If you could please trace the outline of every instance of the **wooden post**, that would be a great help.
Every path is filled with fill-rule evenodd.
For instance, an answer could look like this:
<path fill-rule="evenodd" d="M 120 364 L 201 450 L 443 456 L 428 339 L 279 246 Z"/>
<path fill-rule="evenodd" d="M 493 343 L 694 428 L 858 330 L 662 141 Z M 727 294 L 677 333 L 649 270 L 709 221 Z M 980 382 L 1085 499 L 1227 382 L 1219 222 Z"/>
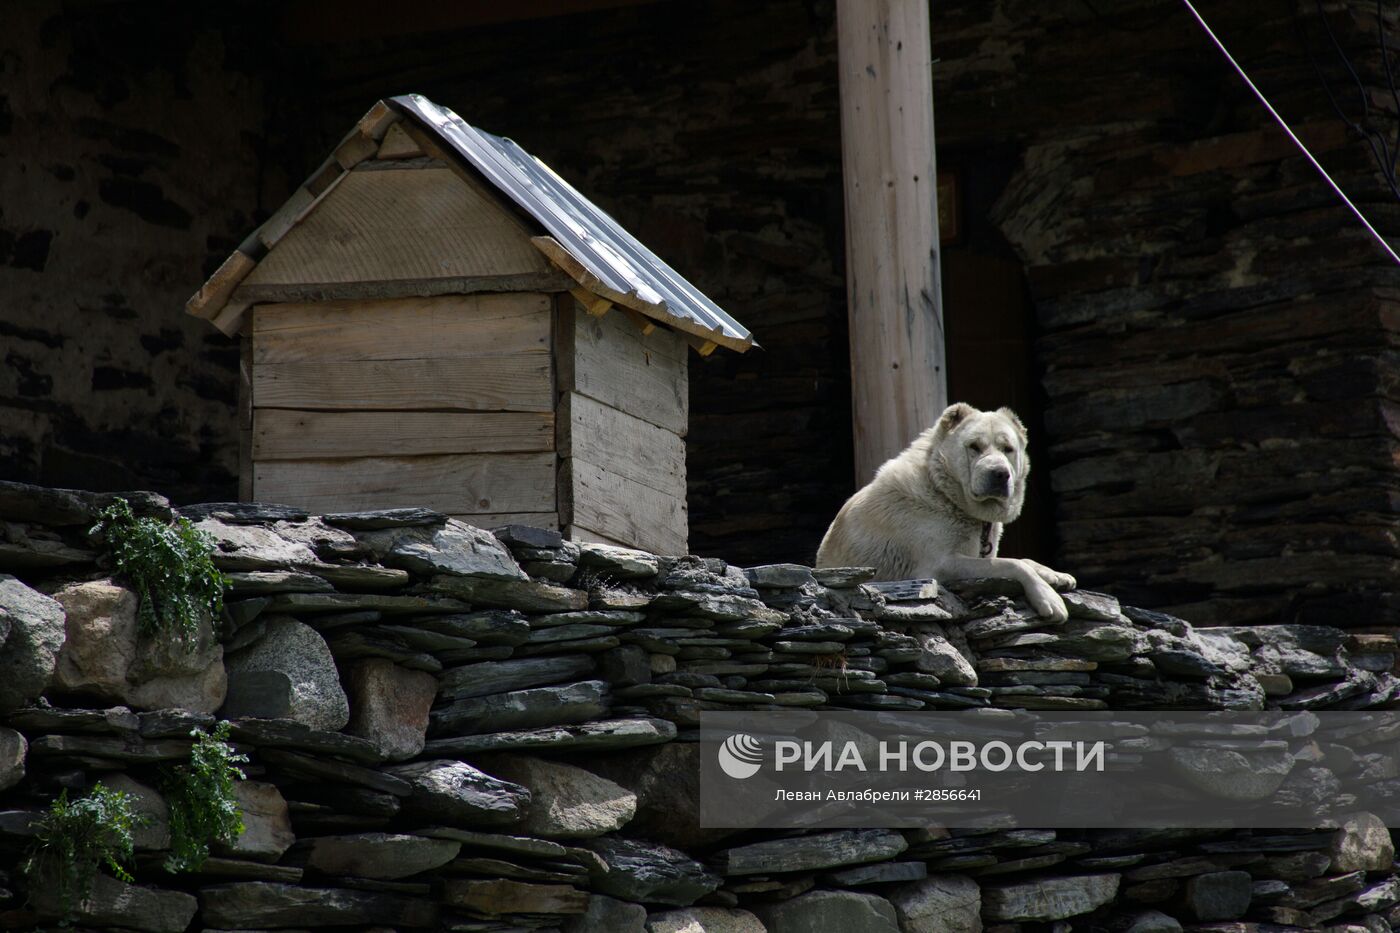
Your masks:
<path fill-rule="evenodd" d="M 866 483 L 882 463 L 899 452 L 938 416 L 947 403 L 945 352 L 937 230 L 936 177 L 928 0 L 837 0 L 837 13 L 854 440 L 857 485 Z"/>

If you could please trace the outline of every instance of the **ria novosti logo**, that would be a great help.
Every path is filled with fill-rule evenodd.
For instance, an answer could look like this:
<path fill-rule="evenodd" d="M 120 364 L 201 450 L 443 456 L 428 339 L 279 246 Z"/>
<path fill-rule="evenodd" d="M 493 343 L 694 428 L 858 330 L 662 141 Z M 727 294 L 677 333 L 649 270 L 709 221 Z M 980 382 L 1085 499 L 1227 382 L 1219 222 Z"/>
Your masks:
<path fill-rule="evenodd" d="M 761 743 L 752 736 L 744 733 L 736 733 L 728 737 L 720 746 L 718 752 L 718 762 L 725 774 L 734 779 L 745 779 L 751 777 L 760 770 L 763 758 Z"/>

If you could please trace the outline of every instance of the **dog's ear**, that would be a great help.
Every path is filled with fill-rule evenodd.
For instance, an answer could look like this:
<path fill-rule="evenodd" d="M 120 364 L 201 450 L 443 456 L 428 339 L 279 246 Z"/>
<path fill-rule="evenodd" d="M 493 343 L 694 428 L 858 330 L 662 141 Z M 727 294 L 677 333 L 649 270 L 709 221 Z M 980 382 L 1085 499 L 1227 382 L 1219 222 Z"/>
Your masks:
<path fill-rule="evenodd" d="M 1023 423 L 1019 418 L 1014 411 L 1007 407 L 1003 407 L 998 409 L 997 413 L 1007 419 L 1013 426 L 1017 432 L 1023 444 L 1028 441 L 1028 433 Z"/>
<path fill-rule="evenodd" d="M 936 434 L 944 435 L 948 434 L 969 417 L 977 413 L 976 409 L 965 403 L 960 402 L 948 406 L 940 417 L 935 427 Z"/>

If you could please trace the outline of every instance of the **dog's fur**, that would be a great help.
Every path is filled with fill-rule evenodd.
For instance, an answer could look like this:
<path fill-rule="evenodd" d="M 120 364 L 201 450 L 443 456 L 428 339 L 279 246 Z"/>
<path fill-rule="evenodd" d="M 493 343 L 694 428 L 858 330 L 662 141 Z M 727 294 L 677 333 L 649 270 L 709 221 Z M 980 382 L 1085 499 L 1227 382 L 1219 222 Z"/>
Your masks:
<path fill-rule="evenodd" d="M 1030 560 L 997 557 L 1003 527 L 1021 513 L 1030 466 L 1026 451 L 1027 433 L 1019 418 L 1007 407 L 988 413 L 959 402 L 947 408 L 934 426 L 921 434 L 907 449 L 881 466 L 873 480 L 845 503 L 825 535 L 818 552 L 816 567 L 873 566 L 880 581 L 931 577 L 942 581 L 987 577 L 1011 579 L 1020 582 L 1028 600 L 1039 614 L 1063 622 L 1068 611 L 1056 590 L 1074 588 L 1074 579 Z"/>

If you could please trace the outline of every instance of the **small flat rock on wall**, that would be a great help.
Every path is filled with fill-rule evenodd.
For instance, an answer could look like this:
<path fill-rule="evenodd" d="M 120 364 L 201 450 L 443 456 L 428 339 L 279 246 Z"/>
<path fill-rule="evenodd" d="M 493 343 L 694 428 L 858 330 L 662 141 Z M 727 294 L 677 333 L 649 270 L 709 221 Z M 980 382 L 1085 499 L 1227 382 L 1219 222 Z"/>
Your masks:
<path fill-rule="evenodd" d="M 384 880 L 405 878 L 440 867 L 453 860 L 461 849 L 461 843 L 452 841 L 405 834 L 365 833 L 352 835 L 316 837 L 310 841 L 306 867 L 326 874 Z"/>
<path fill-rule="evenodd" d="M 687 906 L 719 887 L 720 879 L 707 871 L 704 866 L 680 851 L 656 844 L 638 842 L 620 837 L 608 836 L 584 842 L 585 846 L 603 858 L 609 870 L 592 874 L 591 879 L 596 889 L 606 894 L 632 901 Z"/>
<path fill-rule="evenodd" d="M 959 875 L 939 875 L 894 889 L 888 896 L 897 913 L 901 928 L 906 933 L 978 933 L 982 930 L 981 913 L 981 892 L 977 883 L 970 878 Z"/>
<path fill-rule="evenodd" d="M 463 762 L 452 760 L 429 760 L 388 767 L 385 771 L 408 782 L 412 788 L 406 803 L 407 809 L 425 818 L 453 825 L 472 826 L 509 824 L 519 820 L 530 800 L 530 790 L 517 784 L 495 778 Z"/>
<path fill-rule="evenodd" d="M 188 928 L 199 906 L 196 898 L 186 893 L 134 884 L 126 884 L 100 872 L 95 876 L 89 897 L 73 905 L 69 919 L 79 925 L 90 925 L 100 928 L 116 928 L 158 933 L 181 933 Z M 60 902 L 56 884 L 33 888 L 34 906 L 39 915 L 57 919 L 65 915 L 65 906 Z"/>
<path fill-rule="evenodd" d="M 23 734 L 13 729 L 0 726 L 0 792 L 16 785 L 24 778 L 28 744 Z"/>
<path fill-rule="evenodd" d="M 1047 921 L 1060 920 L 1089 912 L 1112 900 L 1118 891 L 1120 876 L 1116 874 L 1097 874 L 1040 879 L 1005 885 L 983 886 L 982 891 L 982 919 L 1010 921 Z"/>
<path fill-rule="evenodd" d="M 10 574 L 0 574 L 0 616 L 8 621 L 8 633 L 0 647 L 0 713 L 14 710 L 40 695 L 49 683 L 65 639 L 64 611 L 58 602 L 32 589 Z"/>
<path fill-rule="evenodd" d="M 359 532 L 356 537 L 387 565 L 423 574 L 442 574 L 484 580 L 524 581 L 528 579 L 509 552 L 490 532 L 453 519 L 438 527 L 411 527 Z"/>
<path fill-rule="evenodd" d="M 433 927 L 437 921 L 437 905 L 428 900 L 368 891 L 298 886 L 268 882 L 243 882 L 206 887 L 201 890 L 199 904 L 206 926 L 233 929 L 250 929 L 307 926 L 358 926 L 378 924 L 416 928 Z"/>
<path fill-rule="evenodd" d="M 287 802 L 277 787 L 271 784 L 252 780 L 245 780 L 235 783 L 235 793 L 245 829 L 231 845 L 215 844 L 215 850 L 228 855 L 261 861 L 275 862 L 297 840 L 291 826 Z"/>
<path fill-rule="evenodd" d="M 593 894 L 588 899 L 587 909 L 581 914 L 566 918 L 560 926 L 561 933 L 646 933 L 647 912 L 645 907 L 603 895 Z"/>
<path fill-rule="evenodd" d="M 349 719 L 349 707 L 334 660 L 324 638 L 314 628 L 288 617 L 275 617 L 266 621 L 266 633 L 251 646 L 232 655 L 226 662 L 229 679 L 228 699 L 222 714 L 229 718 L 245 717 L 296 720 L 316 729 L 334 732 L 344 727 Z"/>
<path fill-rule="evenodd" d="M 896 912 L 890 902 L 875 895 L 841 891 L 813 891 L 775 905 L 760 907 L 755 911 L 769 933 L 850 933 L 855 930 L 864 933 L 900 933 Z"/>

